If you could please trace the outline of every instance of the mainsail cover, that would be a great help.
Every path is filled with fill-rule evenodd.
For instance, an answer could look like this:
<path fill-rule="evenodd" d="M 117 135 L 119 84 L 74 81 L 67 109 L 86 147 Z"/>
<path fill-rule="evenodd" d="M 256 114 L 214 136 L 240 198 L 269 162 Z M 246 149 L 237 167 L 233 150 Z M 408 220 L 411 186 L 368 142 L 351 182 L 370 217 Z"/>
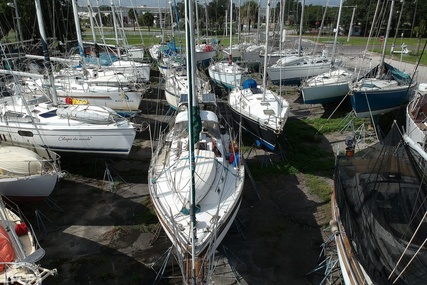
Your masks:
<path fill-rule="evenodd" d="M 425 163 L 409 146 L 404 143 L 398 128 L 395 125 L 384 140 L 362 151 L 357 152 L 353 157 L 339 156 L 337 160 L 335 179 L 335 190 L 342 223 L 348 236 L 352 241 L 353 251 L 356 255 L 358 260 L 375 284 L 425 284 L 427 279 L 427 251 L 424 243 L 427 237 L 427 225 L 425 217 L 427 210 L 427 195 Z"/>

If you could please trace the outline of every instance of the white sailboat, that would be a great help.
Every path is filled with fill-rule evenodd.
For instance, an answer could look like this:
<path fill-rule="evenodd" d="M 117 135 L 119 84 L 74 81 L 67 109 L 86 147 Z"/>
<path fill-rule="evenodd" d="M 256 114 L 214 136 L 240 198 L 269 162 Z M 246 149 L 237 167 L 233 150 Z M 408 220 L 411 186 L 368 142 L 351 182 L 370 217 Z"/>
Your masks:
<path fill-rule="evenodd" d="M 344 98 L 350 91 L 352 83 L 354 79 L 354 73 L 342 67 L 336 67 L 335 64 L 337 40 L 339 31 L 341 14 L 343 1 L 341 0 L 338 13 L 337 25 L 336 25 L 333 49 L 332 54 L 332 65 L 329 71 L 313 77 L 309 78 L 302 82 L 300 89 L 305 104 L 324 104 L 334 102 Z"/>
<path fill-rule="evenodd" d="M 328 71 L 332 65 L 332 61 L 326 50 L 323 50 L 321 55 L 314 54 L 310 55 L 302 55 L 301 38 L 302 36 L 305 1 L 303 0 L 302 5 L 299 41 L 297 55 L 291 55 L 283 57 L 277 60 L 277 62 L 268 67 L 267 70 L 268 76 L 272 83 L 277 85 L 286 84 L 295 84 L 300 85 L 302 79 L 321 74 Z M 339 65 L 339 61 L 333 64 Z"/>
<path fill-rule="evenodd" d="M 188 76 L 184 73 L 183 75 L 179 74 L 174 74 L 166 78 L 165 83 L 165 96 L 168 103 L 171 108 L 175 110 L 178 108 L 180 102 L 183 96 L 187 97 L 190 93 L 189 92 L 189 87 Z M 196 85 L 197 98 L 202 98 L 204 95 L 211 94 L 214 96 L 216 95 L 212 93 L 210 82 L 206 80 L 204 80 L 198 71 L 195 77 L 196 82 L 195 87 Z"/>
<path fill-rule="evenodd" d="M 33 150 L 15 146 L 10 146 L 2 144 L 0 147 L 0 195 L 7 197 L 16 201 L 28 201 L 41 200 L 49 196 L 56 187 L 58 181 L 61 176 L 60 170 L 59 155 L 51 151 L 38 147 L 33 147 Z"/>
<path fill-rule="evenodd" d="M 233 120 L 256 138 L 257 142 L 261 145 L 263 145 L 272 150 L 274 150 L 279 136 L 282 132 L 288 117 L 290 105 L 286 100 L 267 88 L 266 63 L 268 58 L 264 58 L 264 68 L 263 85 L 258 85 L 254 80 L 245 82 L 242 88 L 235 88 L 228 94 L 228 103 L 232 112 Z M 268 33 L 270 6 L 270 1 L 268 1 L 266 12 L 267 29 L 265 50 L 268 50 Z"/>
<path fill-rule="evenodd" d="M 62 153 L 82 153 L 103 156 L 128 156 L 136 134 L 134 126 L 126 119 L 120 116 L 108 107 L 85 105 L 58 105 L 51 71 L 48 53 L 46 51 L 46 61 L 50 80 L 50 93 L 52 100 L 45 94 L 24 97 L 19 84 L 15 85 L 17 87 L 13 96 L 4 97 L 0 99 L 0 140 L 22 146 L 29 146 L 38 145 Z M 43 43 L 46 45 L 43 19 L 41 13 L 39 0 L 35 0 L 37 16 Z M 28 74 L 8 70 L 8 74 L 12 74 L 16 83 L 18 75 L 28 76 Z"/>
<path fill-rule="evenodd" d="M 194 30 L 191 1 L 186 1 L 187 69 L 189 88 L 188 105 L 183 105 L 174 119 L 173 125 L 168 132 L 161 134 L 156 151 L 151 160 L 148 175 L 150 196 L 159 221 L 172 243 L 180 266 L 184 284 L 196 284 L 209 281 L 209 273 L 205 270 L 214 268 L 213 257 L 216 249 L 223 239 L 234 220 L 239 209 L 242 197 L 245 170 L 238 156 L 238 146 L 229 130 L 222 125 L 216 113 L 211 110 L 214 106 L 200 102 L 196 98 L 195 78 L 196 62 L 191 60 L 195 56 L 194 45 Z M 234 160 L 229 159 L 230 155 L 234 156 Z"/>
<path fill-rule="evenodd" d="M 210 77 L 216 84 L 225 88 L 230 89 L 241 86 L 245 80 L 247 76 L 245 75 L 248 73 L 247 69 L 242 67 L 232 60 L 232 13 L 233 4 L 230 0 L 230 43 L 229 56 L 227 61 L 219 61 L 211 64 L 208 68 L 208 72 Z"/>

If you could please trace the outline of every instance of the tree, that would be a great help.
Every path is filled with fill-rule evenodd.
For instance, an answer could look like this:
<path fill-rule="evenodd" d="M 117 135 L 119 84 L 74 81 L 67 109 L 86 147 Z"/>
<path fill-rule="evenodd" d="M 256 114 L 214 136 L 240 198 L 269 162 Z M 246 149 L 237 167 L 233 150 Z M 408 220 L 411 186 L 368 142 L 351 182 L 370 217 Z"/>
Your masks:
<path fill-rule="evenodd" d="M 251 24 L 257 22 L 258 16 L 258 12 L 259 8 L 257 3 L 253 0 L 249 0 L 242 5 L 240 15 L 242 24 L 243 23 L 247 23 L 249 31 L 250 32 Z"/>
<path fill-rule="evenodd" d="M 423 18 L 419 23 L 419 25 L 415 27 L 414 28 L 414 32 L 416 35 L 417 39 L 417 43 L 415 53 L 417 56 L 419 53 L 421 42 L 422 37 L 426 34 L 426 22 Z"/>
<path fill-rule="evenodd" d="M 154 15 L 149 12 L 147 12 L 142 15 L 143 16 L 138 17 L 138 23 L 142 26 L 146 26 L 148 27 L 148 31 L 150 31 L 150 27 L 152 27 L 154 23 Z"/>
<path fill-rule="evenodd" d="M 55 38 L 60 41 L 65 42 L 76 38 L 76 33 L 72 9 L 71 1 L 55 0 L 53 1 L 40 1 L 41 8 L 45 25 L 46 36 L 49 38 Z M 22 35 L 20 36 L 24 40 L 34 39 L 38 41 L 40 35 L 38 27 L 34 0 L 21 0 L 16 2 L 17 7 L 11 7 L 11 5 L 7 5 L 7 2 L 15 2 L 13 1 L 1 1 L 0 6 L 0 14 L 4 17 L 0 17 L 0 23 L 1 27 L 0 32 L 0 38 L 4 37 L 12 30 L 16 29 L 15 8 L 19 14 Z"/>
<path fill-rule="evenodd" d="M 128 18 L 132 21 L 134 30 L 135 32 L 135 23 L 138 18 L 138 14 L 137 11 L 132 8 L 130 10 L 129 8 L 128 14 Z"/>
<path fill-rule="evenodd" d="M 209 25 L 213 31 L 215 31 L 218 33 L 224 28 L 225 24 L 225 12 L 226 10 L 230 11 L 229 5 L 229 1 L 227 0 L 212 0 L 214 1 L 208 3 L 208 15 Z"/>

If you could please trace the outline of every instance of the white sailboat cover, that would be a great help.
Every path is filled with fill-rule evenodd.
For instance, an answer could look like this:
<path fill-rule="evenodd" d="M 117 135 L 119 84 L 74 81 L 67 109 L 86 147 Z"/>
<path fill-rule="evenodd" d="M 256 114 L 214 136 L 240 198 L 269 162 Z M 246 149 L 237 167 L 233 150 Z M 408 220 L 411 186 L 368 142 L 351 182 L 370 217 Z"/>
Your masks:
<path fill-rule="evenodd" d="M 42 165 L 41 161 L 43 158 L 36 153 L 28 149 L 19 147 L 11 146 L 0 146 L 0 171 L 5 171 L 17 174 L 36 174 L 41 172 Z"/>

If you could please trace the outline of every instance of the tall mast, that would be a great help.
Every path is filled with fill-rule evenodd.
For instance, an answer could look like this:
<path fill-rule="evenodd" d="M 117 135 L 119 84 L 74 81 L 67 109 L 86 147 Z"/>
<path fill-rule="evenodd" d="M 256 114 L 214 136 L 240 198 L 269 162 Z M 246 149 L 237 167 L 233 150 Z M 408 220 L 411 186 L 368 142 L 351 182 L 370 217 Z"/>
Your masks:
<path fill-rule="evenodd" d="M 189 105 L 188 112 L 189 149 L 190 167 L 191 175 L 190 208 L 190 228 L 192 237 L 191 238 L 191 283 L 195 285 L 197 280 L 196 281 L 195 242 L 197 238 L 195 203 L 195 181 L 194 177 L 195 173 L 195 164 L 194 145 L 198 140 L 199 133 L 201 129 L 200 113 L 197 105 L 196 94 L 195 75 L 196 77 L 195 52 L 195 45 L 193 13 L 193 6 L 191 0 L 185 0 L 185 24 L 186 46 L 186 66 L 189 85 L 188 104 Z M 196 122 L 200 122 L 198 127 Z M 199 127 L 199 131 L 195 129 Z"/>
<path fill-rule="evenodd" d="M 230 48 L 229 61 L 231 65 L 232 57 L 232 29 L 233 13 L 233 4 L 232 0 L 230 0 Z"/>
<path fill-rule="evenodd" d="M 264 62 L 263 71 L 263 94 L 262 99 L 264 102 L 265 98 L 266 91 L 267 85 L 267 72 L 268 52 L 268 42 L 269 34 L 270 14 L 270 0 L 267 0 L 266 11 L 266 29 L 265 48 Z"/>
<path fill-rule="evenodd" d="M 300 23 L 299 39 L 298 42 L 298 56 L 301 56 L 301 48 L 302 46 L 301 41 L 302 43 L 303 26 L 304 11 L 305 5 L 305 0 L 302 0 L 302 5 Z"/>
<path fill-rule="evenodd" d="M 116 15 L 114 2 L 112 0 L 111 2 L 111 9 L 113 22 L 113 26 L 115 35 L 116 45 L 117 52 L 117 56 L 120 60 L 121 56 L 119 40 L 118 31 Z"/>
<path fill-rule="evenodd" d="M 16 0 L 14 0 L 13 3 L 13 7 L 15 11 L 15 15 L 17 28 L 16 34 L 17 32 L 17 39 L 20 44 L 23 44 L 22 31 L 20 17 Z M 7 6 L 12 6 L 11 3 L 6 3 L 9 5 Z"/>
<path fill-rule="evenodd" d="M 394 0 L 391 0 L 391 4 L 390 9 L 388 22 L 385 36 L 382 53 L 381 57 L 380 68 L 379 72 L 383 73 L 384 69 L 384 63 L 386 48 L 390 30 L 392 17 L 393 16 Z"/>
<path fill-rule="evenodd" d="M 72 0 L 73 13 L 75 25 L 77 36 L 78 46 L 79 50 L 79 54 L 82 59 L 82 63 L 84 66 L 85 59 L 84 61 L 85 55 L 83 44 L 82 35 L 80 26 L 80 22 L 78 14 L 77 6 L 77 2 L 76 0 Z"/>
<path fill-rule="evenodd" d="M 332 54 L 332 58 L 331 63 L 333 67 L 335 60 L 336 49 L 338 34 L 339 32 L 340 20 L 342 9 L 343 0 L 340 0 L 340 4 L 339 9 L 337 21 L 335 34 L 333 47 Z"/>
<path fill-rule="evenodd" d="M 35 0 L 35 4 L 36 12 L 41 38 L 43 53 L 45 61 L 45 66 L 46 66 L 49 77 L 50 85 L 50 93 L 53 105 L 56 106 L 58 105 L 57 100 L 56 91 L 54 87 L 54 81 L 52 67 L 49 54 L 47 43 L 46 39 L 47 39 L 45 30 L 44 28 L 45 26 L 42 14 L 42 8 L 41 10 L 40 0 Z"/>

